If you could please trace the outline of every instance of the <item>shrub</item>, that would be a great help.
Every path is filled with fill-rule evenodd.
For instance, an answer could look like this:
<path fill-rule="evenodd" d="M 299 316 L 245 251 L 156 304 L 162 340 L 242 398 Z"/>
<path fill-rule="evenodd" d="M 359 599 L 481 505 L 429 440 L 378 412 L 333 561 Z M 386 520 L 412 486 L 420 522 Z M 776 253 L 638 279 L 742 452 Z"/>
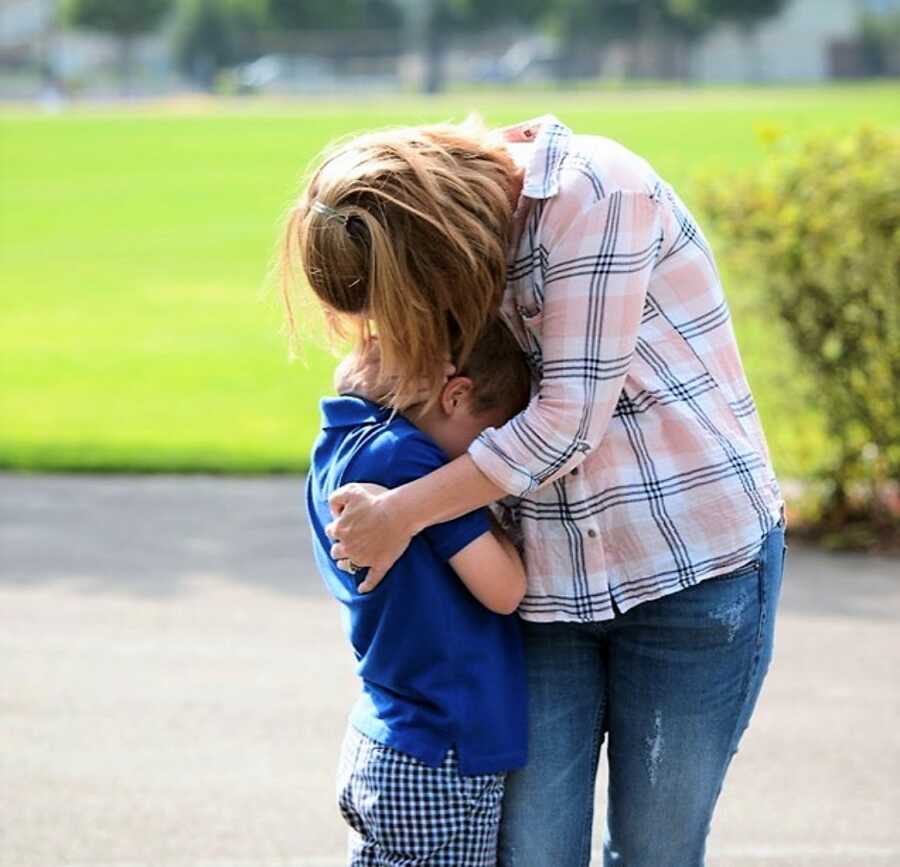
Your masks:
<path fill-rule="evenodd" d="M 726 254 L 737 268 L 759 282 L 767 304 L 785 323 L 798 360 L 813 383 L 834 453 L 826 472 L 828 492 L 821 507 L 824 524 L 835 528 L 861 517 L 874 528 L 897 526 L 897 513 L 890 505 L 900 473 L 900 204 L 900 134 L 867 127 L 843 136 L 821 134 L 798 145 L 769 134 L 770 157 L 759 167 L 726 178 L 702 179 L 698 186 L 699 203 L 727 245 Z"/>

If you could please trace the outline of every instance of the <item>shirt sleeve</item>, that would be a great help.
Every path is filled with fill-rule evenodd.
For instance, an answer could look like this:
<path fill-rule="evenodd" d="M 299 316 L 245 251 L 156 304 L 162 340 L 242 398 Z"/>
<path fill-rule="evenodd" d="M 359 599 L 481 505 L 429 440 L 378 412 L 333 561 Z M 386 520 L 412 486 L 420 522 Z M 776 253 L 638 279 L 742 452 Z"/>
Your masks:
<path fill-rule="evenodd" d="M 549 484 L 579 464 L 602 439 L 618 401 L 635 348 L 650 279 L 663 239 L 660 204 L 644 192 L 618 190 L 578 208 L 558 193 L 545 208 L 547 255 L 543 270 L 543 310 L 539 327 L 542 356 L 542 374 L 538 389 L 528 406 L 503 426 L 485 429 L 467 450 L 481 471 L 506 492 L 520 496 Z"/>
<path fill-rule="evenodd" d="M 438 556 L 443 560 L 447 561 L 473 541 L 491 529 L 490 513 L 488 507 L 481 507 L 454 519 L 426 527 L 422 533 Z M 412 436 L 404 439 L 401 448 L 396 449 L 390 471 L 390 487 L 396 487 L 426 475 L 447 463 L 446 456 L 435 443 L 423 436 Z"/>

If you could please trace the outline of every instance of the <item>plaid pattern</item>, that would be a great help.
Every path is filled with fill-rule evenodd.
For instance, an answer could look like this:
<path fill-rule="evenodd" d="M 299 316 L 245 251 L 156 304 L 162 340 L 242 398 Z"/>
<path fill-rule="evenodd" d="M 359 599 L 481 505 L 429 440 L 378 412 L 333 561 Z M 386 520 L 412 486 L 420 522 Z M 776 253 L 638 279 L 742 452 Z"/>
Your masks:
<path fill-rule="evenodd" d="M 341 751 L 337 785 L 338 805 L 348 826 L 349 867 L 407 867 L 411 865 L 432 865 L 436 867 L 493 867 L 497 862 L 497 839 L 505 779 L 505 773 L 462 775 L 458 772 L 455 749 L 451 747 L 440 766 L 432 767 L 404 753 L 381 744 L 348 725 Z"/>
<path fill-rule="evenodd" d="M 589 621 L 613 618 L 613 600 L 620 611 L 732 570 L 752 558 L 779 517 L 783 503 L 751 392 L 743 370 L 719 274 L 708 242 L 683 201 L 647 162 L 608 137 L 575 134 L 550 113 L 504 130 L 512 154 L 526 170 L 501 313 L 529 357 L 538 386 L 530 405 L 502 427 L 485 429 L 468 451 L 481 470 L 512 496 L 503 501 L 520 527 L 529 587 L 518 613 L 527 620 Z"/>

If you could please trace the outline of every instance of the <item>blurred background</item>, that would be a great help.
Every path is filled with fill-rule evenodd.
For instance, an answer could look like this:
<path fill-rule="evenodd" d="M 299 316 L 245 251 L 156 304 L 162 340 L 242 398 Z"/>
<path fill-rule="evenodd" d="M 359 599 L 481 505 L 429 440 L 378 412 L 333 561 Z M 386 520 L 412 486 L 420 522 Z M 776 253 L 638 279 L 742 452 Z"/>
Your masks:
<path fill-rule="evenodd" d="M 580 80 L 634 81 L 811 83 L 899 74 L 897 3 L 890 0 L 523 0 L 517 3 L 486 0 L 337 0 L 333 2 L 286 0 L 5 0 L 0 5 L 0 61 L 3 71 L 2 96 L 16 98 L 108 97 L 114 95 L 167 95 L 191 88 L 207 92 L 253 94 L 350 93 L 363 91 L 435 93 L 461 85 L 552 84 L 559 88 Z"/>
<path fill-rule="evenodd" d="M 611 136 L 646 157 L 687 203 L 714 245 L 749 378 L 788 500 L 790 550 L 775 660 L 755 718 L 727 781 L 710 840 L 710 865 L 900 865 L 898 626 L 900 619 L 900 0 L 20 0 L 0 0 L 0 865 L 329 865 L 342 863 L 343 831 L 332 796 L 334 763 L 356 680 L 336 612 L 312 563 L 303 508 L 303 475 L 336 358 L 311 319 L 300 359 L 291 360 L 272 266 L 280 225 L 318 151 L 337 137 L 386 125 L 462 119 L 473 110 L 498 127 L 552 112 L 576 132 Z"/>

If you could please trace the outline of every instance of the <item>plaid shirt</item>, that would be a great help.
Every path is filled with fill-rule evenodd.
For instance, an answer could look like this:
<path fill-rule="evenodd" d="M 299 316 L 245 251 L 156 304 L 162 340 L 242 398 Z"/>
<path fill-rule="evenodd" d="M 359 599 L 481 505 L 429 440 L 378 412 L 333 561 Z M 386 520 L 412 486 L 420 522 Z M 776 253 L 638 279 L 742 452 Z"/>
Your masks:
<path fill-rule="evenodd" d="M 779 521 L 783 502 L 757 412 L 742 366 L 718 270 L 706 238 L 675 191 L 644 160 L 615 141 L 596 135 L 577 135 L 550 113 L 504 129 L 512 154 L 525 171 L 501 312 L 528 356 L 538 385 L 528 407 L 500 428 L 487 428 L 468 449 L 479 469 L 511 495 L 503 500 L 519 525 L 529 587 L 518 613 L 530 621 L 592 621 L 613 618 L 612 599 L 620 611 L 732 570 L 754 558 L 766 533 Z"/>

